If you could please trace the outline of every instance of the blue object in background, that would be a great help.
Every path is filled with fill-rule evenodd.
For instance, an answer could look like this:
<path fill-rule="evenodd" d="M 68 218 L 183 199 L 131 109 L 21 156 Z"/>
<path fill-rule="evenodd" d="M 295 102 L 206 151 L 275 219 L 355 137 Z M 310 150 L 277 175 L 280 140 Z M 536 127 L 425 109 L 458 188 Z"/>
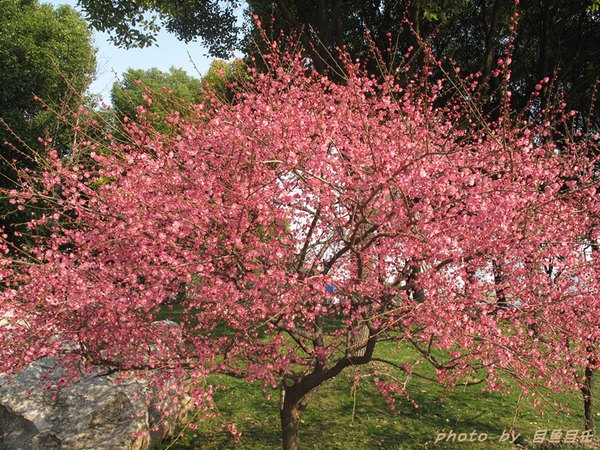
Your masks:
<path fill-rule="evenodd" d="M 326 291 L 330 294 L 334 294 L 336 290 L 336 289 L 334 285 L 326 285 L 325 287 Z"/>

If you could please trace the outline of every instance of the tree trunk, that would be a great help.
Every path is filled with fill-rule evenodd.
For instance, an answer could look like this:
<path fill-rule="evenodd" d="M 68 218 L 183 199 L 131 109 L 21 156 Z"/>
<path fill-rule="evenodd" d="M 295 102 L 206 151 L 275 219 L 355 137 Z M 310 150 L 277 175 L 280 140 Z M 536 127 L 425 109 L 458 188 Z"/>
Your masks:
<path fill-rule="evenodd" d="M 585 430 L 588 430 L 594 433 L 594 419 L 592 403 L 593 399 L 593 382 L 594 368 L 597 367 L 597 361 L 594 356 L 596 348 L 595 343 L 590 343 L 586 349 L 589 353 L 588 359 L 588 363 L 585 368 L 584 377 L 584 381 L 581 390 L 583 395 L 584 409 Z M 600 253 L 600 245 L 597 240 L 592 239 L 592 233 L 590 233 L 589 239 L 591 244 L 592 256 L 593 259 L 597 258 Z"/>
<path fill-rule="evenodd" d="M 503 285 L 504 281 L 504 274 L 497 260 L 493 259 L 492 262 L 492 267 L 493 271 L 495 288 L 496 298 L 496 303 L 499 308 L 504 308 L 508 307 L 508 301 L 507 301 Z"/>
<path fill-rule="evenodd" d="M 486 0 L 481 1 L 482 20 L 485 30 L 485 50 L 483 66 L 483 79 L 488 83 L 490 83 L 490 77 L 495 59 L 495 53 L 499 40 L 499 35 L 498 30 L 499 26 L 500 6 L 500 0 L 495 0 L 489 20 L 486 16 Z"/>
<path fill-rule="evenodd" d="M 377 332 L 369 327 L 369 334 L 363 354 L 359 356 L 344 356 L 329 368 L 325 368 L 322 362 L 316 362 L 313 372 L 293 380 L 284 377 L 281 384 L 280 413 L 283 450 L 297 450 L 299 446 L 299 421 L 310 400 L 324 382 L 335 377 L 347 367 L 366 364 L 372 361 L 373 354 L 377 341 Z"/>
<path fill-rule="evenodd" d="M 590 430 L 593 434 L 594 430 L 594 420 L 592 404 L 592 392 L 593 376 L 594 372 L 590 365 L 586 365 L 585 372 L 584 382 L 581 388 L 581 391 L 583 395 L 584 417 L 585 423 L 585 431 Z"/>
<path fill-rule="evenodd" d="M 283 450 L 299 450 L 299 437 L 298 435 L 300 418 L 308 404 L 308 397 L 311 395 L 298 395 L 297 390 L 295 386 L 289 387 L 282 386 L 281 390 L 280 413 Z"/>
<path fill-rule="evenodd" d="M 280 410 L 281 424 L 283 447 L 284 450 L 296 450 L 299 448 L 298 429 L 300 414 L 297 408 L 291 407 L 285 407 Z"/>

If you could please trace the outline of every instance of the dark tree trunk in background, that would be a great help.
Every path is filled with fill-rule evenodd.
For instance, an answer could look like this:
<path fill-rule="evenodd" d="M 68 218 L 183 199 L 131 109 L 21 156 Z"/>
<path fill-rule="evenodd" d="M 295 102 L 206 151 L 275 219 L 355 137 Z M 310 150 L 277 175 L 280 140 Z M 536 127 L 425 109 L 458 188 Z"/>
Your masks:
<path fill-rule="evenodd" d="M 491 17 L 487 18 L 486 0 L 482 0 L 481 7 L 482 21 L 484 25 L 485 35 L 485 50 L 482 74 L 485 81 L 489 83 L 491 74 L 495 61 L 495 54 L 498 43 L 499 33 L 500 0 L 495 0 L 491 12 Z"/>
<path fill-rule="evenodd" d="M 585 430 L 590 430 L 593 434 L 594 430 L 593 400 L 593 378 L 594 372 L 590 364 L 588 364 L 585 369 L 584 378 L 584 382 L 581 388 L 581 390 L 583 397 L 584 414 L 585 426 Z"/>
<path fill-rule="evenodd" d="M 504 275 L 502 269 L 497 261 L 493 260 L 492 262 L 494 279 L 496 296 L 496 303 L 498 307 L 503 308 L 507 308 L 508 304 L 504 290 L 503 284 L 504 280 Z"/>

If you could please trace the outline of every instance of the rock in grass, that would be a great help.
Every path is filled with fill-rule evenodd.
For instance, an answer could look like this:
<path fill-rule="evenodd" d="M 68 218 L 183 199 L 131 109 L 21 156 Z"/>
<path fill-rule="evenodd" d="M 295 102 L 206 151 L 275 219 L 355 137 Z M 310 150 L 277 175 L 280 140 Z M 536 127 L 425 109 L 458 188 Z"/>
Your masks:
<path fill-rule="evenodd" d="M 57 380 L 61 374 L 61 368 L 57 366 L 54 358 L 47 357 L 34 362 L 22 372 L 8 380 L 0 383 L 0 450 L 76 449 L 105 450 L 144 450 L 152 448 L 169 433 L 173 431 L 186 412 L 182 410 L 166 419 L 157 414 L 154 408 L 146 406 L 148 384 L 138 381 L 118 382 L 110 376 L 101 376 L 97 374 L 86 374 L 78 381 L 55 392 L 50 387 L 53 379 Z M 157 425 L 157 430 L 151 431 Z"/>

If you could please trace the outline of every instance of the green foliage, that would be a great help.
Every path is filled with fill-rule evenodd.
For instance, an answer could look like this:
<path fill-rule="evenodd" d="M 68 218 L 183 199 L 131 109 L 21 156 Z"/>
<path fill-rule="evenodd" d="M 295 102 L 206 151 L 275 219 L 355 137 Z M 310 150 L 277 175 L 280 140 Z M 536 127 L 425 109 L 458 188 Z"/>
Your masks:
<path fill-rule="evenodd" d="M 83 7 L 92 26 L 101 31 L 112 33 L 111 38 L 116 45 L 127 47 L 139 46 L 144 47 L 154 43 L 156 34 L 163 24 L 169 32 L 175 33 L 180 39 L 188 42 L 200 37 L 209 48 L 212 55 L 222 57 L 229 55 L 237 40 L 237 30 L 234 11 L 240 4 L 240 0 L 230 0 L 223 2 L 216 0 L 183 0 L 179 1 L 165 0 L 114 0 L 108 1 L 80 0 L 79 4 Z"/>
<path fill-rule="evenodd" d="M 191 103 L 196 103 L 200 98 L 201 81 L 187 74 L 183 69 L 171 67 L 167 73 L 155 68 L 146 70 L 138 69 L 128 69 L 123 75 L 122 81 L 114 83 L 111 92 L 112 103 L 119 118 L 136 118 L 140 112 L 140 105 L 147 112 L 154 115 L 157 122 L 164 122 L 162 126 L 166 126 L 165 118 L 175 112 L 185 113 Z M 155 126 L 161 127 L 156 122 Z"/>
<path fill-rule="evenodd" d="M 25 167 L 36 168 L 35 155 L 44 148 L 38 141 L 39 137 L 52 138 L 57 150 L 68 153 L 73 136 L 73 127 L 58 121 L 70 111 L 76 110 L 78 105 L 85 102 L 82 95 L 92 81 L 96 66 L 95 55 L 96 51 L 92 44 L 92 34 L 85 21 L 71 7 L 64 5 L 55 9 L 47 4 L 39 4 L 37 0 L 0 0 L 0 117 L 4 123 L 0 123 L 0 188 L 6 188 L 15 184 L 16 169 Z M 2 200 L 0 204 L 0 224 L 9 224 L 20 220 L 13 214 L 10 220 L 3 217 L 14 210 Z"/>
<path fill-rule="evenodd" d="M 597 80 L 600 76 L 600 51 L 597 43 L 600 38 L 600 0 L 549 0 L 512 2 L 501 0 L 405 0 L 395 2 L 378 0 L 280 0 L 276 2 L 261 0 L 247 0 L 248 9 L 259 18 L 270 38 L 278 39 L 281 32 L 303 48 L 318 71 L 336 78 L 337 48 L 344 46 L 352 57 L 361 58 L 373 73 L 379 74 L 382 65 L 369 59 L 373 46 L 382 50 L 386 65 L 402 64 L 404 54 L 409 54 L 415 67 L 424 54 L 420 50 L 423 41 L 428 43 L 438 58 L 456 63 L 464 73 L 481 73 L 484 82 L 480 82 L 482 97 L 488 99 L 490 112 L 498 109 L 498 81 L 489 77 L 499 69 L 497 62 L 512 41 L 512 87 L 516 107 L 524 107 L 532 90 L 541 79 L 555 77 L 556 82 L 540 93 L 540 109 L 551 103 L 559 103 L 563 94 L 568 108 L 582 112 L 580 121 L 587 128 L 598 127 L 598 109 L 590 108 Z M 163 0 L 109 0 L 105 1 L 81 0 L 82 5 L 97 29 L 114 32 L 116 42 L 125 45 L 149 45 L 161 24 L 187 41 L 200 37 L 214 56 L 222 57 L 235 49 L 238 42 L 247 56 L 257 56 L 266 51 L 260 32 L 253 24 L 245 28 L 244 39 L 236 25 L 234 11 L 240 4 L 240 0 L 186 0 L 174 2 Z M 514 28 L 511 19 L 515 12 L 519 13 L 518 27 Z"/>
<path fill-rule="evenodd" d="M 448 19 L 454 15 L 463 11 L 469 6 L 468 0 L 421 0 L 421 6 L 423 10 L 423 18 L 428 21 L 443 21 Z"/>
<path fill-rule="evenodd" d="M 183 119 L 190 113 L 190 106 L 215 97 L 218 101 L 229 102 L 233 100 L 234 94 L 233 83 L 241 84 L 247 79 L 245 64 L 240 60 L 235 60 L 230 63 L 216 58 L 212 63 L 208 71 L 200 80 L 187 74 L 183 69 L 171 67 L 167 73 L 156 68 L 152 68 L 148 70 L 130 69 L 123 75 L 122 81 L 115 83 L 112 88 L 111 97 L 115 113 L 118 121 L 125 118 L 134 119 L 141 115 L 148 120 L 156 131 L 169 134 L 173 126 L 172 121 L 174 114 L 178 114 Z"/>
<path fill-rule="evenodd" d="M 95 49 L 93 48 L 91 32 L 84 21 L 71 7 L 64 5 L 54 9 L 49 5 L 34 1 L 9 0 L 0 0 L 0 60 L 3 64 L 0 68 L 0 110 L 5 121 L 20 134 L 36 122 L 34 118 L 43 107 L 33 96 L 57 103 L 66 102 L 71 104 L 77 100 L 73 97 L 84 92 L 89 85 L 95 72 Z M 38 124 L 33 131 L 40 132 L 43 128 Z"/>
<path fill-rule="evenodd" d="M 207 72 L 202 78 L 203 92 L 213 92 L 220 100 L 228 102 L 233 100 L 234 92 L 232 88 L 232 84 L 242 84 L 249 79 L 246 69 L 246 65 L 242 60 L 238 59 L 228 62 L 219 59 L 215 59 Z"/>
<path fill-rule="evenodd" d="M 555 0 L 531 1 L 522 1 L 515 7 L 514 3 L 497 0 L 484 0 L 477 8 L 471 4 L 455 14 L 437 30 L 428 30 L 434 43 L 434 50 L 439 54 L 452 59 L 464 73 L 482 72 L 485 77 L 502 68 L 497 65 L 498 59 L 507 58 L 508 42 L 514 38 L 510 59 L 512 102 L 516 109 L 524 107 L 537 83 L 547 76 L 551 80 L 550 87 L 541 91 L 539 101 L 542 109 L 553 103 L 566 102 L 566 108 L 576 110 L 589 120 L 582 120 L 580 125 L 592 128 L 599 126 L 599 110 L 591 108 L 597 81 L 600 77 L 600 47 L 596 44 L 600 38 L 600 15 L 591 13 L 588 8 L 590 1 Z M 498 105 L 499 81 L 491 78 L 487 99 L 494 107 Z M 517 11 L 519 24 L 514 28 L 511 18 Z"/>
<path fill-rule="evenodd" d="M 344 47 L 352 56 L 360 59 L 369 66 L 369 70 L 378 74 L 380 66 L 371 59 L 373 46 L 385 52 L 392 59 L 400 60 L 399 56 L 407 53 L 409 48 L 418 48 L 419 42 L 415 35 L 427 35 L 430 29 L 435 29 L 457 14 L 475 6 L 473 1 L 465 0 L 407 0 L 391 2 L 384 2 L 380 0 L 327 0 L 320 2 L 305 0 L 288 0 L 277 2 L 277 7 L 263 0 L 248 0 L 249 9 L 258 16 L 271 37 L 276 39 L 280 30 L 287 36 L 293 36 L 302 46 L 311 58 L 316 69 L 323 73 L 335 74 L 335 68 L 338 64 L 337 58 L 338 48 Z M 251 39 L 246 40 L 246 53 L 255 55 L 268 49 L 261 47 L 262 39 L 254 27 L 250 32 Z"/>

